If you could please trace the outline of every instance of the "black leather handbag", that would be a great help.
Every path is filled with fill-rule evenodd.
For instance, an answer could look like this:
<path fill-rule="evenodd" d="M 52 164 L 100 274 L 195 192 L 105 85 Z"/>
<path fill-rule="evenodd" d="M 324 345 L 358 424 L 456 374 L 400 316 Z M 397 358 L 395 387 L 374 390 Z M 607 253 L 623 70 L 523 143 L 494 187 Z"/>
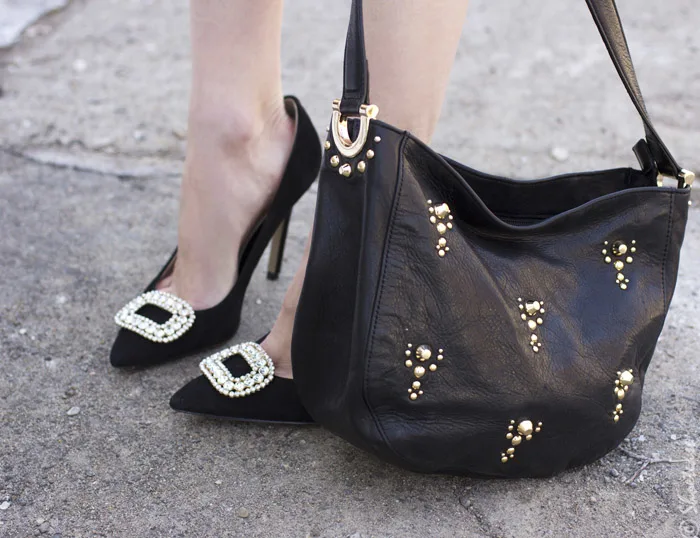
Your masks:
<path fill-rule="evenodd" d="M 616 447 L 631 430 L 639 416 L 645 375 L 673 295 L 694 174 L 680 168 L 659 137 L 646 112 L 614 0 L 586 0 L 614 64 L 646 127 L 646 138 L 634 146 L 642 170 L 627 168 L 572 174 L 533 181 L 518 181 L 484 174 L 439 155 L 409 133 L 377 120 L 377 108 L 368 103 L 368 72 L 364 46 L 361 0 L 354 0 L 347 42 L 343 99 L 335 102 L 321 173 L 310 258 L 296 318 L 293 345 L 293 371 L 303 403 L 315 420 L 346 440 L 390 462 L 415 471 L 512 477 L 545 476 L 595 460 Z"/>

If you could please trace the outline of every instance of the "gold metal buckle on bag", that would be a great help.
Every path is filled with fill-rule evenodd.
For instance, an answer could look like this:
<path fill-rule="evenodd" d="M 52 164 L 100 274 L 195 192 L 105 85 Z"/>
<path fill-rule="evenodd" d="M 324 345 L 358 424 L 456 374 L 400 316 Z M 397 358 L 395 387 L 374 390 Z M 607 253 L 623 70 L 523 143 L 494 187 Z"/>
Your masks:
<path fill-rule="evenodd" d="M 376 105 L 361 105 L 358 118 L 360 122 L 358 137 L 353 141 L 350 137 L 347 124 L 348 118 L 354 116 L 343 116 L 340 110 L 340 100 L 333 100 L 332 128 L 332 134 L 335 145 L 340 153 L 347 158 L 352 158 L 359 154 L 367 140 L 370 120 L 377 117 L 379 109 Z"/>
<path fill-rule="evenodd" d="M 657 176 L 657 186 L 662 187 L 664 186 L 664 181 L 668 179 L 668 180 L 672 180 L 678 183 L 680 188 L 691 188 L 695 178 L 695 173 L 691 171 L 683 168 L 680 172 L 678 177 L 671 176 L 660 173 Z M 682 180 L 682 186 L 679 184 Z"/>

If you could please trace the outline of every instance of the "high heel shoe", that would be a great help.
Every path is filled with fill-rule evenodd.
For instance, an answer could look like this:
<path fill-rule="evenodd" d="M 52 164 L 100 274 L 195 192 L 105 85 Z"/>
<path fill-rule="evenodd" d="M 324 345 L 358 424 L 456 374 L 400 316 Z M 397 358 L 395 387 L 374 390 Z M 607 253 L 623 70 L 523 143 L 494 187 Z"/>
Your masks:
<path fill-rule="evenodd" d="M 248 342 L 221 351 L 201 361 L 200 368 L 204 374 L 192 380 L 173 395 L 170 401 L 170 407 L 177 411 L 217 418 L 246 422 L 280 423 L 291 424 L 314 424 L 313 420 L 302 405 L 293 380 L 274 376 L 274 365 L 264 349 L 258 343 Z"/>
<path fill-rule="evenodd" d="M 115 321 L 121 328 L 110 352 L 110 362 L 114 367 L 147 366 L 173 360 L 217 346 L 231 338 L 239 327 L 244 295 L 254 271 L 269 242 L 273 239 L 267 279 L 276 280 L 280 271 L 289 218 L 294 205 L 313 183 L 320 167 L 321 151 L 319 138 L 307 114 L 295 97 L 286 97 L 285 102 L 287 113 L 296 120 L 296 133 L 291 153 L 279 187 L 266 213 L 247 241 L 241 248 L 237 280 L 228 294 L 220 303 L 208 309 L 196 311 L 186 302 L 172 294 L 154 289 L 157 283 L 172 272 L 177 254 L 177 249 L 142 295 L 131 301 L 116 314 Z"/>

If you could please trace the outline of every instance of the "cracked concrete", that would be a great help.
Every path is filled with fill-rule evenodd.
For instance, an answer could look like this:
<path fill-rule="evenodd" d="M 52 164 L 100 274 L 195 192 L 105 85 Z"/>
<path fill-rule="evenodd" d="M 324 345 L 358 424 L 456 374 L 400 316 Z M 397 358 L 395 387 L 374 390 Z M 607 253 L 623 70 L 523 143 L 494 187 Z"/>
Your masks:
<path fill-rule="evenodd" d="M 174 536 L 317 537 L 526 537 L 693 536 L 689 521 L 699 524 L 700 448 L 699 313 L 695 269 L 700 263 L 700 217 L 692 208 L 676 296 L 648 376 L 642 417 L 626 443 L 597 463 L 547 480 L 498 481 L 412 474 L 383 464 L 318 428 L 280 428 L 230 424 L 177 415 L 166 406 L 169 395 L 198 372 L 196 357 L 146 371 L 113 371 L 106 358 L 115 331 L 111 315 L 150 279 L 174 246 L 179 167 L 183 156 L 189 71 L 186 3 L 161 0 L 74 0 L 67 9 L 46 19 L 0 59 L 0 362 L 0 536 L 12 538 L 38 535 L 70 537 Z M 521 177 L 634 164 L 631 147 L 642 134 L 641 125 L 605 54 L 583 2 L 565 4 L 554 0 L 513 4 L 505 0 L 473 0 L 435 144 L 436 148 L 485 171 Z M 620 6 L 648 105 L 660 131 L 684 167 L 699 170 L 700 70 L 700 13 L 689 0 L 641 1 Z M 347 1 L 332 10 L 308 0 L 288 1 L 284 27 L 284 81 L 286 90 L 301 96 L 321 133 L 329 117 L 329 101 L 339 94 Z M 258 338 L 261 327 L 269 327 L 301 254 L 315 202 L 313 188 L 295 211 L 282 278 L 270 284 L 259 270 L 246 299 L 243 324 L 236 340 Z"/>

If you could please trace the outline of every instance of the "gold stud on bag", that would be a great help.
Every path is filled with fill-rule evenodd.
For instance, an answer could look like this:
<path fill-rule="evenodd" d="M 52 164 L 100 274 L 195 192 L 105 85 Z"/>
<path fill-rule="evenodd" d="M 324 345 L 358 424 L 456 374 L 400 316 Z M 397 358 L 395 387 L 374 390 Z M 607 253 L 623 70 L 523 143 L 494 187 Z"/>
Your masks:
<path fill-rule="evenodd" d="M 510 441 L 511 446 L 501 453 L 501 463 L 507 463 L 515 457 L 515 447 L 519 446 L 524 441 L 528 441 L 532 440 L 533 434 L 541 432 L 542 427 L 542 422 L 538 422 L 536 427 L 530 419 L 523 419 L 516 424 L 516 420 L 511 420 L 506 435 L 506 439 Z"/>
<path fill-rule="evenodd" d="M 451 221 L 455 218 L 451 215 L 451 211 L 447 203 L 442 203 L 433 206 L 432 199 L 427 201 L 430 222 L 435 226 L 439 237 L 437 241 L 436 249 L 439 257 L 443 257 L 451 250 L 447 243 L 446 233 L 454 227 Z"/>
<path fill-rule="evenodd" d="M 348 117 L 343 117 L 338 110 L 338 116 L 334 115 L 334 120 L 331 125 L 333 130 L 331 136 L 336 148 L 347 161 L 344 163 L 340 156 L 334 154 L 330 158 L 329 162 L 332 168 L 338 168 L 338 173 L 342 176 L 349 178 L 353 175 L 353 164 L 355 164 L 356 171 L 361 174 L 365 172 L 368 165 L 365 160 L 360 160 L 355 163 L 353 160 L 359 153 L 355 145 L 355 141 L 350 140 L 347 130 L 347 125 Z M 374 106 L 367 106 L 359 116 L 365 120 L 360 122 L 361 128 L 367 129 L 369 125 L 369 120 L 376 118 L 378 111 L 378 107 Z M 368 149 L 365 155 L 366 159 L 370 160 L 374 158 L 375 154 L 374 150 Z M 330 140 L 326 140 L 324 144 L 325 151 L 332 150 L 333 146 Z M 377 136 L 373 138 L 376 145 L 381 141 L 381 137 Z M 364 131 L 364 135 L 365 141 L 368 134 Z"/>
<path fill-rule="evenodd" d="M 412 373 L 416 380 L 412 382 L 411 386 L 408 390 L 409 398 L 414 401 L 423 394 L 421 379 L 429 372 L 435 372 L 438 368 L 437 361 L 444 361 L 444 350 L 441 348 L 437 350 L 437 354 L 434 353 L 432 348 L 426 344 L 422 344 L 418 346 L 413 351 L 413 344 L 409 343 L 404 353 L 406 358 L 404 365 L 408 368 L 412 369 Z"/>
<path fill-rule="evenodd" d="M 629 370 L 618 371 L 613 392 L 617 403 L 612 415 L 615 423 L 619 421 L 620 417 L 623 413 L 623 406 L 622 402 L 634 380 L 633 369 L 627 369 Z"/>
<path fill-rule="evenodd" d="M 543 316 L 545 314 L 544 301 L 540 300 L 532 300 L 524 302 L 522 298 L 518 298 L 519 306 L 521 313 L 521 319 L 527 323 L 527 327 L 531 332 L 529 336 L 528 342 L 534 352 L 538 353 L 543 344 L 541 338 L 538 333 L 538 328 L 544 323 Z"/>
<path fill-rule="evenodd" d="M 637 249 L 636 244 L 636 240 L 632 240 L 630 248 L 624 241 L 619 240 L 614 242 L 611 247 L 608 241 L 605 241 L 602 253 L 606 264 L 611 264 L 616 272 L 615 280 L 621 290 L 626 290 L 630 281 L 622 271 L 625 269 L 626 265 L 631 265 L 634 260 L 632 254 L 636 253 Z"/>
<path fill-rule="evenodd" d="M 692 176 L 678 165 L 652 124 L 643 104 L 614 0 L 585 0 L 645 127 L 646 137 L 634 147 L 642 166 L 567 174 L 528 182 L 483 173 L 444 157 L 404 129 L 383 122 L 369 104 L 369 66 L 364 50 L 361 0 L 353 0 L 347 41 L 343 97 L 333 104 L 327 160 L 319 179 L 317 210 L 307 270 L 296 315 L 292 353 L 295 381 L 304 406 L 317 421 L 337 435 L 387 461 L 415 471 L 514 478 L 549 476 L 596 460 L 622 442 L 642 409 L 642 382 L 675 290 L 680 249 L 685 231 Z M 351 174 L 347 182 L 339 176 L 339 168 L 347 164 Z M 657 173 L 675 180 L 657 187 Z"/>

